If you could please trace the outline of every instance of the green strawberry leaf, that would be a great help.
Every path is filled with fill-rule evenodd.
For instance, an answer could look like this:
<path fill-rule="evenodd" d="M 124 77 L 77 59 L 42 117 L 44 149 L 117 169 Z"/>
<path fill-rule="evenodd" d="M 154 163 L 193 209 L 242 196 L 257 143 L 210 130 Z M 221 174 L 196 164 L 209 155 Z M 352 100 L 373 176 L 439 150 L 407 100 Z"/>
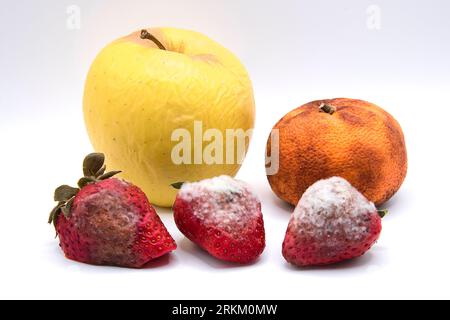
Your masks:
<path fill-rule="evenodd" d="M 51 212 L 49 216 L 48 223 L 50 224 L 56 220 L 57 214 L 58 214 L 60 210 L 65 204 L 64 202 L 59 202 L 58 205 L 55 206 Z"/>
<path fill-rule="evenodd" d="M 108 172 L 104 174 L 99 177 L 98 176 L 98 180 L 105 180 L 110 178 L 122 172 L 123 171 L 110 171 L 112 172 Z"/>
<path fill-rule="evenodd" d="M 96 172 L 95 177 L 98 177 L 104 174 L 106 170 L 106 166 L 104 165 L 103 164 L 102 168 L 101 168 Z"/>
<path fill-rule="evenodd" d="M 54 200 L 59 202 L 63 202 L 68 200 L 76 195 L 79 191 L 79 189 L 78 188 L 74 188 L 70 186 L 66 185 L 62 185 L 55 190 L 54 195 Z"/>
<path fill-rule="evenodd" d="M 384 218 L 387 214 L 388 216 L 389 211 L 387 209 L 383 209 L 381 210 L 377 210 L 378 212 L 378 216 L 379 214 L 380 218 Z"/>
<path fill-rule="evenodd" d="M 95 178 L 91 177 L 83 177 L 79 179 L 78 184 L 79 188 L 82 188 L 89 184 L 94 182 L 96 181 Z"/>
<path fill-rule="evenodd" d="M 83 170 L 84 176 L 95 176 L 97 172 L 99 172 L 102 168 L 104 164 L 105 160 L 105 158 L 104 154 L 100 153 L 92 153 L 87 156 L 86 157 L 83 162 Z"/>
<path fill-rule="evenodd" d="M 171 184 L 172 187 L 178 190 L 181 189 L 181 188 L 184 183 L 185 182 L 178 182 Z"/>
<path fill-rule="evenodd" d="M 75 197 L 74 197 L 70 199 L 61 209 L 62 212 L 66 218 L 69 218 L 71 213 L 71 210 Z"/>

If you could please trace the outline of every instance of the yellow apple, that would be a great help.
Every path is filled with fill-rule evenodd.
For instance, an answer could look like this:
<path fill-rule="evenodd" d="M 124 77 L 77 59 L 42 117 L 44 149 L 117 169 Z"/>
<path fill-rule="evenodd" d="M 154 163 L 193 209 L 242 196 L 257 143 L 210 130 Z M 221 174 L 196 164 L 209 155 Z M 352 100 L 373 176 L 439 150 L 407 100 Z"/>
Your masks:
<path fill-rule="evenodd" d="M 106 154 L 108 168 L 123 171 L 122 177 L 141 187 L 154 204 L 166 207 L 172 206 L 177 190 L 170 185 L 177 182 L 194 181 L 224 174 L 234 176 L 238 171 L 248 146 L 251 130 L 254 126 L 255 110 L 252 85 L 247 72 L 236 56 L 216 42 L 197 32 L 172 28 L 152 28 L 133 33 L 111 43 L 99 53 L 92 65 L 87 77 L 83 102 L 84 117 L 88 133 L 95 150 Z M 233 130 L 246 132 L 245 143 L 233 141 Z M 244 154 L 239 154 L 239 147 L 243 148 Z"/>

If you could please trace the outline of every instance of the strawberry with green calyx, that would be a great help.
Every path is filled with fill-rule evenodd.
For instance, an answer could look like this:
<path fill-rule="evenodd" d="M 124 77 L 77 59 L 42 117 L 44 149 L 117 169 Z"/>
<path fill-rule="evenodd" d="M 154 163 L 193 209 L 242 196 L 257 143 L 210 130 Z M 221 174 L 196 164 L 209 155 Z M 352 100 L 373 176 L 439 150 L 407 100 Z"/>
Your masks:
<path fill-rule="evenodd" d="M 60 245 L 67 258 L 81 262 L 98 265 L 109 265 L 139 268 L 151 260 L 166 254 L 176 249 L 175 243 L 143 192 L 137 187 L 125 181 L 111 177 L 121 172 L 115 171 L 105 173 L 104 154 L 94 153 L 87 156 L 83 163 L 83 169 L 84 177 L 79 180 L 77 189 L 66 185 L 58 187 L 55 191 L 54 199 L 59 202 L 50 214 L 49 223 L 53 223 L 60 240 Z"/>

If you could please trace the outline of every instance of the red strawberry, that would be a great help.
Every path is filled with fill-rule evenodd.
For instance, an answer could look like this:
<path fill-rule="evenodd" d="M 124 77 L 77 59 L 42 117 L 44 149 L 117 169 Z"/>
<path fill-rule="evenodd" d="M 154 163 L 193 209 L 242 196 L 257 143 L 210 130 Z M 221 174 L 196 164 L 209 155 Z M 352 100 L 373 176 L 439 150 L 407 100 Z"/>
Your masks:
<path fill-rule="evenodd" d="M 387 212 L 383 211 L 378 212 L 373 203 L 370 202 L 344 179 L 336 177 L 330 179 L 318 181 L 305 192 L 294 211 L 289 224 L 283 246 L 283 255 L 288 262 L 298 266 L 327 265 L 358 257 L 367 252 L 378 239 L 381 232 L 381 216 Z"/>
<path fill-rule="evenodd" d="M 83 170 L 85 175 L 78 183 L 80 188 L 74 188 L 67 186 L 61 186 L 55 190 L 55 201 L 59 202 L 50 215 L 49 223 L 53 222 L 60 240 L 60 245 L 67 258 L 81 262 L 98 265 L 109 265 L 139 268 L 151 260 L 164 255 L 176 249 L 176 244 L 168 232 L 143 192 L 137 187 L 125 181 L 111 177 L 119 172 L 105 173 L 104 154 L 89 154 L 84 161 Z"/>
<path fill-rule="evenodd" d="M 265 236 L 264 225 L 260 202 L 257 197 L 244 182 L 236 180 L 228 176 L 222 176 L 193 183 L 184 183 L 178 194 L 173 208 L 175 221 L 179 229 L 185 236 L 215 257 L 221 260 L 245 264 L 256 260 L 262 253 L 265 247 Z"/>

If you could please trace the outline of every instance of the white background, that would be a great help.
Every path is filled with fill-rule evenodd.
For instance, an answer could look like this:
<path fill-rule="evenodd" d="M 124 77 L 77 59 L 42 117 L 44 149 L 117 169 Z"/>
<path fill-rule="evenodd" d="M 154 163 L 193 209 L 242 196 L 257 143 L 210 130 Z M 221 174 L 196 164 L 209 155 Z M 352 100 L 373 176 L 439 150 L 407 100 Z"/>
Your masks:
<path fill-rule="evenodd" d="M 449 201 L 449 158 L 450 79 L 450 3 L 444 0 L 412 1 L 363 0 L 221 1 L 120 1 L 2 0 L 0 15 L 1 32 L 0 69 L 0 167 L 3 173 L 0 188 L 0 298 L 112 298 L 179 299 L 246 298 L 250 299 L 351 298 L 450 298 Z M 152 263 L 144 271 L 85 265 L 66 260 L 60 250 L 52 228 L 45 223 L 52 205 L 52 189 L 63 183 L 75 183 L 81 172 L 80 164 L 85 154 L 92 151 L 84 127 L 81 110 L 83 84 L 89 66 L 98 51 L 110 41 L 138 29 L 150 26 L 172 26 L 192 29 L 205 33 L 237 54 L 248 69 L 254 84 L 257 112 L 255 135 L 246 161 L 238 177 L 249 182 L 262 198 L 267 234 L 267 248 L 258 263 L 243 267 L 226 264 L 213 259 L 186 240 L 176 228 L 169 210 L 157 209 L 180 247 L 175 253 Z M 273 124 L 288 111 L 310 100 L 333 97 L 361 98 L 379 104 L 395 116 L 405 131 L 410 162 L 408 176 L 400 192 L 385 206 L 392 212 L 384 221 L 384 229 L 380 240 L 370 253 L 359 259 L 336 266 L 309 270 L 298 270 L 289 266 L 281 257 L 281 246 L 291 209 L 273 195 L 264 175 L 264 143 Z M 71 5 L 79 6 L 81 15 L 80 30 L 67 28 L 67 8 Z M 380 30 L 369 29 L 367 10 L 372 4 L 381 10 Z"/>

